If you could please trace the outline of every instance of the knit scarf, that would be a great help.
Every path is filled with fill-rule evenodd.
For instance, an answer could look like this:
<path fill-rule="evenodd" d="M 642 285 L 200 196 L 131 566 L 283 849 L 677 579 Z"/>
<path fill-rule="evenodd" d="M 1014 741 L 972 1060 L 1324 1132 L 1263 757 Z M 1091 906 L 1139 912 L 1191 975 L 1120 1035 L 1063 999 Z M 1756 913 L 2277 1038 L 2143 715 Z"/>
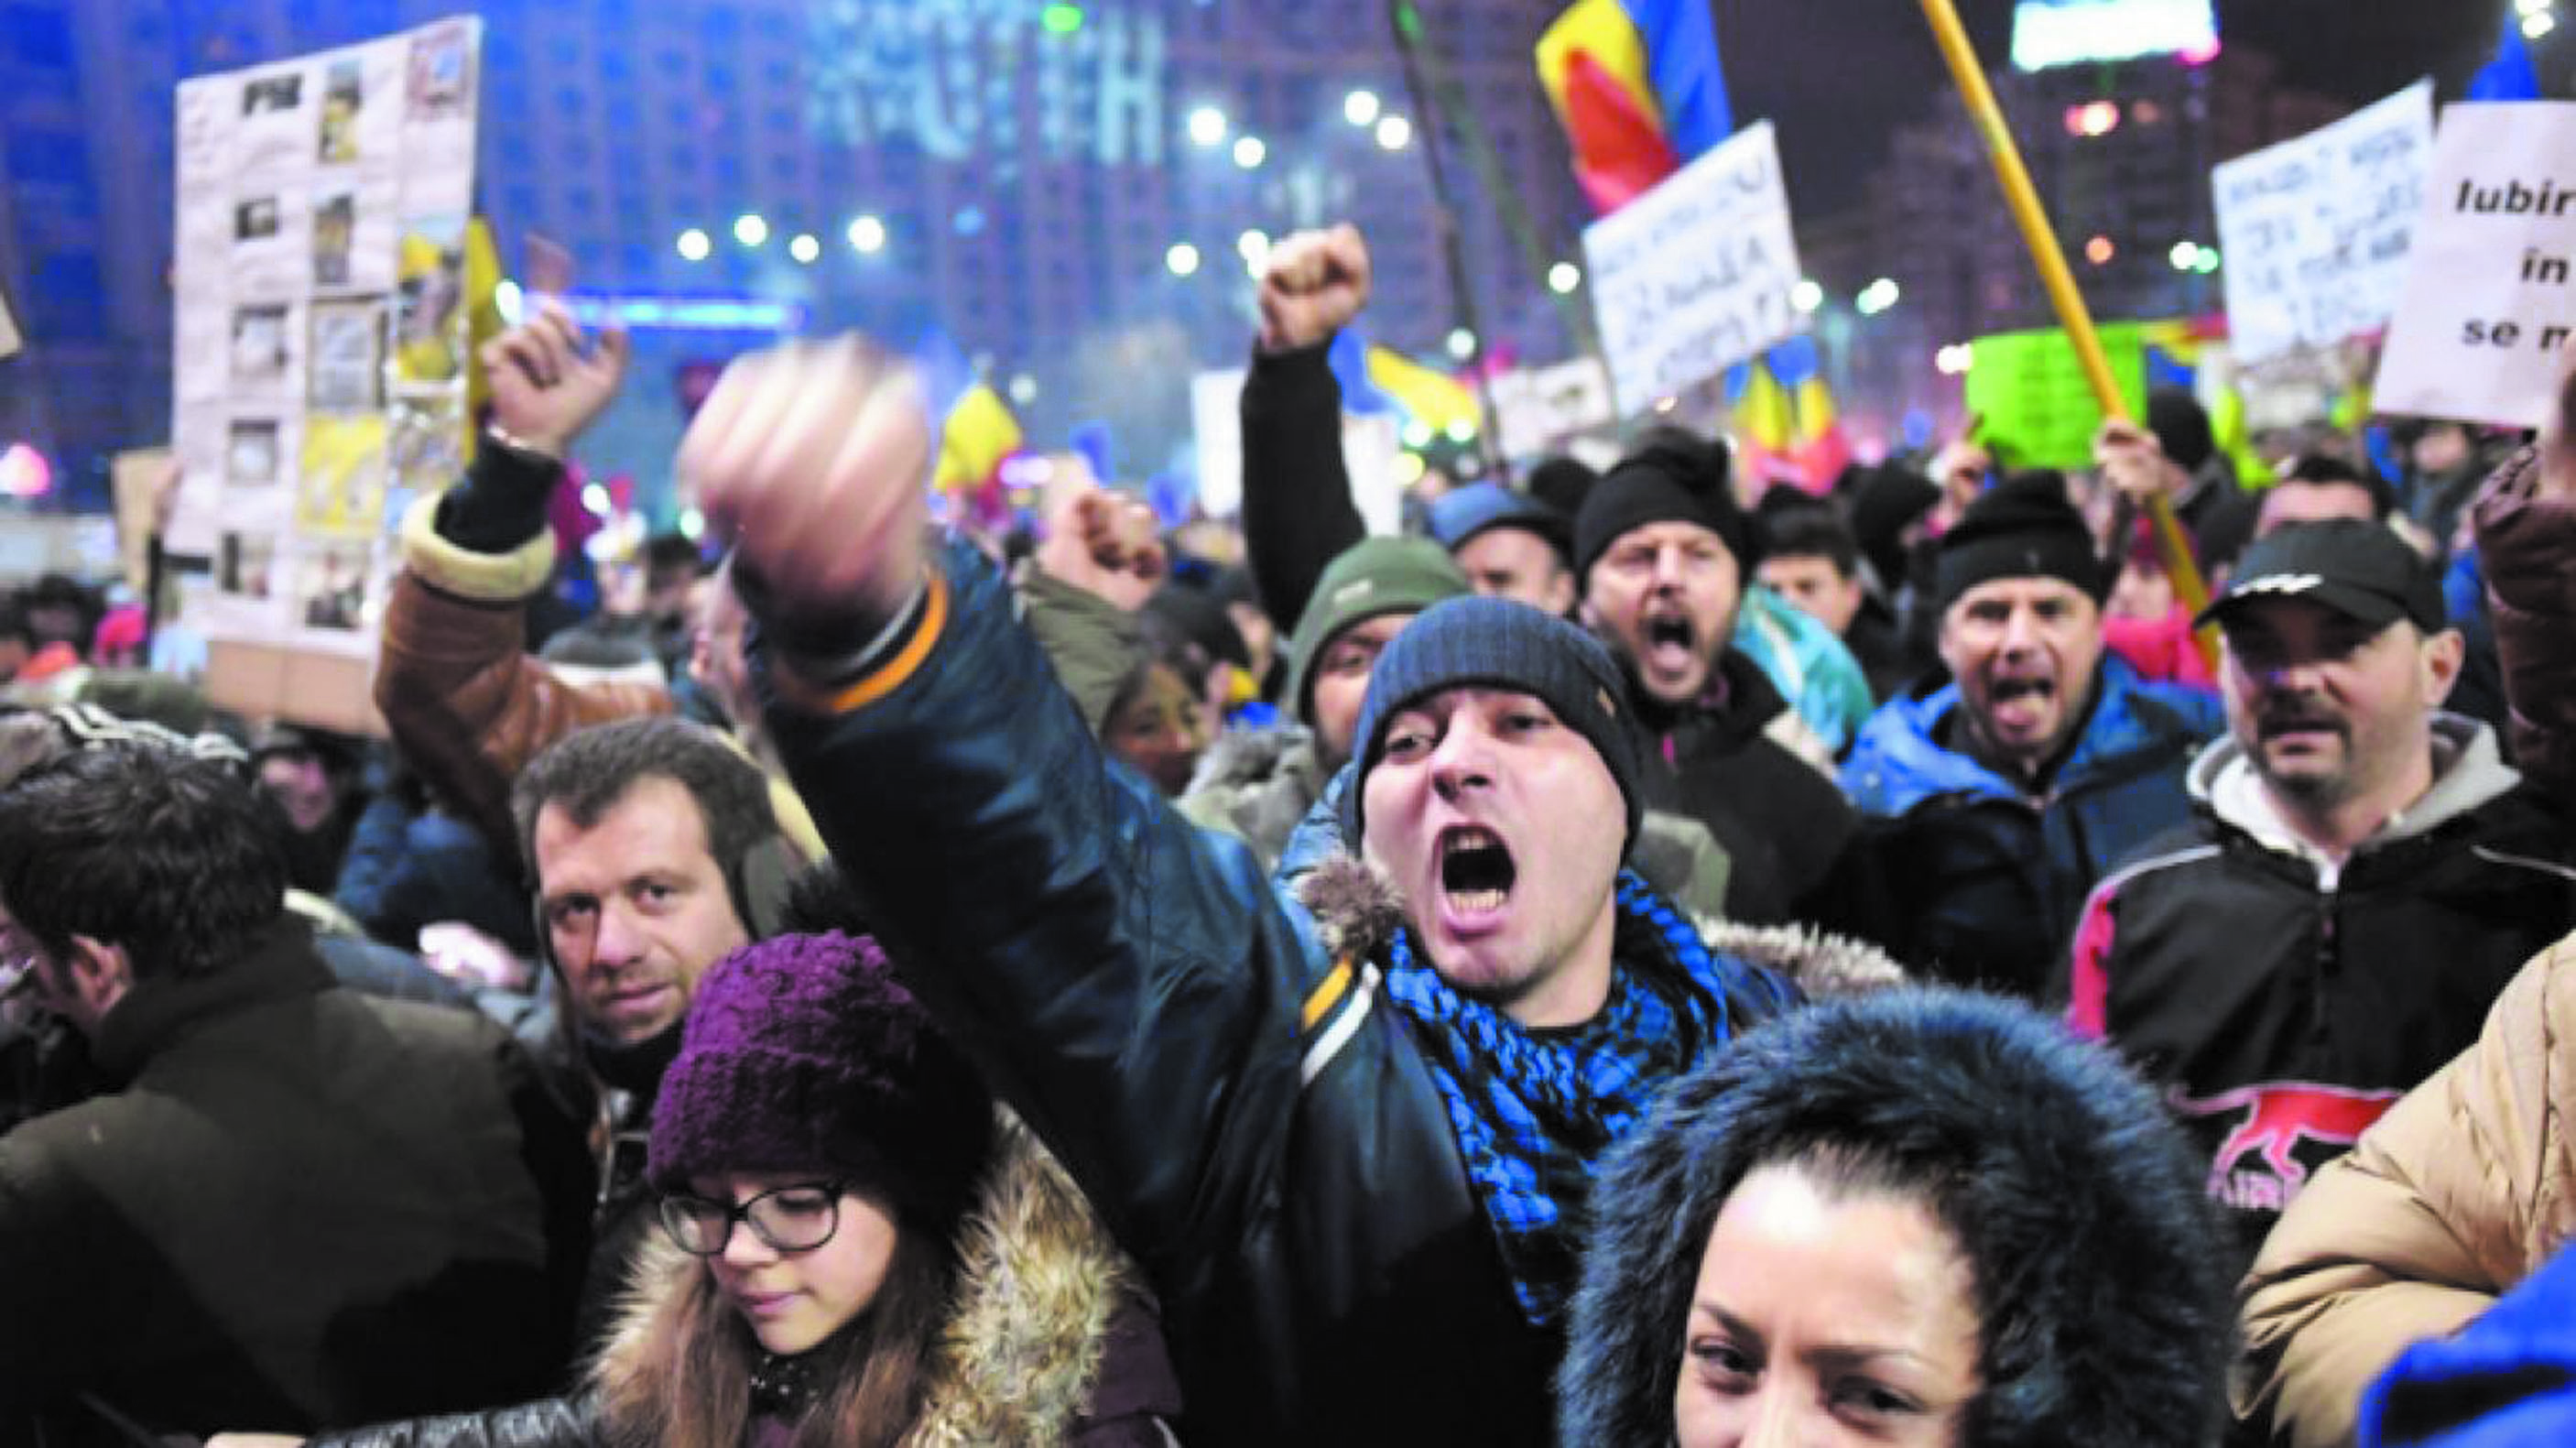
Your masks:
<path fill-rule="evenodd" d="M 1490 1005 L 1463 996 L 1412 953 L 1409 934 L 1399 929 L 1391 945 L 1386 994 L 1418 1027 L 1413 1033 L 1439 1087 L 1474 1190 L 1491 1223 L 1519 1305 L 1533 1327 L 1557 1332 L 1574 1279 L 1583 1219 L 1594 1172 L 1607 1148 L 1640 1123 L 1661 1087 L 1691 1067 L 1705 1050 L 1790 1004 L 1795 995 L 1784 982 L 1735 958 L 1711 955 L 1696 929 L 1629 871 L 1617 883 L 1618 945 L 1607 1003 L 1593 1020 L 1572 1029 L 1532 1033 Z"/>

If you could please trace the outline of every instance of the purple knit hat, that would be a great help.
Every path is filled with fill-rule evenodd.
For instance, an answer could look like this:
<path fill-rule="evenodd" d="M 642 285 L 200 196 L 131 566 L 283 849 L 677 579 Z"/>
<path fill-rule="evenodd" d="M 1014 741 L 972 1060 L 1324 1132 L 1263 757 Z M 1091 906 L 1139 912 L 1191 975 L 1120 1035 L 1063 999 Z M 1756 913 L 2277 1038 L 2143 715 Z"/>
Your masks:
<path fill-rule="evenodd" d="M 883 1192 L 918 1219 L 945 1230 L 963 1214 L 986 1158 L 992 1137 L 992 1101 L 976 1074 L 894 976 L 874 939 L 833 934 L 781 936 L 743 947 L 712 968 L 699 985 L 686 1021 L 680 1053 L 663 1077 L 652 1118 L 647 1177 L 658 1190 L 680 1190 L 695 1176 L 735 1172 L 814 1171 Z"/>

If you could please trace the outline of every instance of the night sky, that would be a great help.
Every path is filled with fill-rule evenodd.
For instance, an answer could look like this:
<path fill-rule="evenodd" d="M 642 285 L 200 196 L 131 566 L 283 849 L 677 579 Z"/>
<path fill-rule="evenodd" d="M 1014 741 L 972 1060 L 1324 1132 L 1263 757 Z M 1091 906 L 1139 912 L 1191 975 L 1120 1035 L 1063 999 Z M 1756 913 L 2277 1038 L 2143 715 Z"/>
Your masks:
<path fill-rule="evenodd" d="M 1819 215 L 1855 202 L 1896 125 L 1933 115 L 1948 82 L 1926 22 L 1914 0 L 1715 0 L 1716 29 L 1738 124 L 1769 116 L 1779 125 L 1785 165 L 1799 212 Z M 2283 64 L 2282 83 L 2361 104 L 2431 72 L 2439 100 L 2453 99 L 2493 51 L 2499 27 L 2511 13 L 2510 0 L 2218 0 L 2221 42 L 2265 51 Z M 2013 0 L 1959 0 L 1959 7 L 1991 73 L 2007 68 Z M 2558 34 L 2534 45 L 2545 88 L 2550 91 Z"/>

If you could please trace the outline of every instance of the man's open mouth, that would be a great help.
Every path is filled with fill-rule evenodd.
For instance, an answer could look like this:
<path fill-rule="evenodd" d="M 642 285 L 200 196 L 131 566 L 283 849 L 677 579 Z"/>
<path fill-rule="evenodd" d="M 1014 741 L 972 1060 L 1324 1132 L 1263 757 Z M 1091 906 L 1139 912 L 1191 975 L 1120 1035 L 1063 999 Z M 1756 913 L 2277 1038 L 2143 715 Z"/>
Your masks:
<path fill-rule="evenodd" d="M 1686 615 L 1652 615 L 1645 620 L 1643 636 L 1646 651 L 1652 661 L 1666 668 L 1685 667 L 1695 655 L 1697 641 L 1695 625 Z"/>
<path fill-rule="evenodd" d="M 2044 676 L 1995 678 L 1989 691 L 1990 710 L 1996 726 L 2008 731 L 2019 731 L 2038 727 L 2058 696 L 2055 679 Z"/>
<path fill-rule="evenodd" d="M 1457 826 L 1443 832 L 1438 840 L 1440 883 L 1450 909 L 1462 914 L 1497 910 L 1506 902 L 1516 879 L 1516 867 L 1510 853 L 1498 835 L 1483 826 Z"/>

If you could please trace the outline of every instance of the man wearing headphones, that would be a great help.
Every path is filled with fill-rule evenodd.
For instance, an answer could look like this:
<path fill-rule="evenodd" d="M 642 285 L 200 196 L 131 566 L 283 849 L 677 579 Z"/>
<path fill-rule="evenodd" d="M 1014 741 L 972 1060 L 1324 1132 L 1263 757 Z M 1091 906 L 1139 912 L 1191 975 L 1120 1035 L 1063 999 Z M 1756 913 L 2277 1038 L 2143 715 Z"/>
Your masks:
<path fill-rule="evenodd" d="M 601 1152 L 595 1250 L 583 1295 L 583 1341 L 593 1341 L 631 1253 L 653 1216 L 642 1177 L 644 1133 L 661 1076 L 678 1051 L 683 1020 L 700 977 L 735 948 L 773 933 L 797 856 L 781 831 L 763 771 L 712 730 L 669 716 L 649 716 L 578 729 L 545 749 L 520 773 L 511 801 L 520 847 L 535 885 L 536 939 L 556 981 L 566 1059 L 556 1061 Z"/>

